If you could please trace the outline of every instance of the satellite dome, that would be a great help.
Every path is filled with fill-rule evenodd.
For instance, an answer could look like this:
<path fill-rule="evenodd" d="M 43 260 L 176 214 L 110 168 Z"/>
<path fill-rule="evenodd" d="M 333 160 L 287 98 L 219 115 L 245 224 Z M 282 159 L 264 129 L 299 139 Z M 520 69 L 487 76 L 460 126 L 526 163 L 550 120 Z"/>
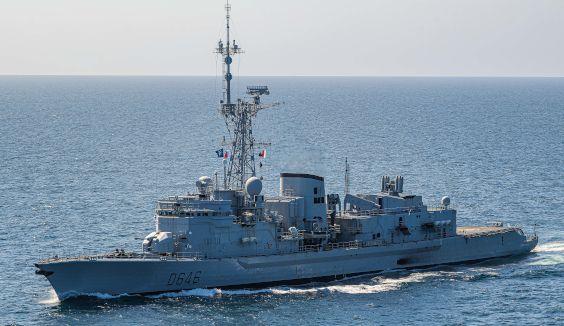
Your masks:
<path fill-rule="evenodd" d="M 207 176 L 202 176 L 196 181 L 196 185 L 200 192 L 202 193 L 206 193 L 208 189 L 212 187 L 213 183 L 213 182 L 211 178 Z"/>
<path fill-rule="evenodd" d="M 262 183 L 260 179 L 256 177 L 250 177 L 245 183 L 245 189 L 246 191 L 249 196 L 255 196 L 259 195 L 262 190 Z"/>
<path fill-rule="evenodd" d="M 450 198 L 447 196 L 443 196 L 445 197 L 442 197 L 440 201 L 441 205 L 442 206 L 447 207 L 450 203 Z"/>
<path fill-rule="evenodd" d="M 210 177 L 206 176 L 201 176 L 199 179 L 199 181 L 207 183 L 211 183 L 212 179 Z"/>

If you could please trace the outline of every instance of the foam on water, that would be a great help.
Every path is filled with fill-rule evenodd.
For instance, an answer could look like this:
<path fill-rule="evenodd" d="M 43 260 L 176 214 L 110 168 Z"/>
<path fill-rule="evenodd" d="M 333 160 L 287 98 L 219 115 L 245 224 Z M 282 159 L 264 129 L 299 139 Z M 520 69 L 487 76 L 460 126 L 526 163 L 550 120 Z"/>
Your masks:
<path fill-rule="evenodd" d="M 462 276 L 462 280 L 471 282 L 476 281 L 497 277 L 499 277 L 499 273 L 491 270 L 479 270 L 475 272 L 477 273 L 469 273 L 465 274 Z"/>
<path fill-rule="evenodd" d="M 198 289 L 185 290 L 178 292 L 170 292 L 162 293 L 154 295 L 149 295 L 146 297 L 155 299 L 166 298 L 189 297 L 189 296 L 206 297 L 213 297 L 217 296 L 221 293 L 221 289 L 210 289 L 196 288 Z"/>
<path fill-rule="evenodd" d="M 50 289 L 48 293 L 48 297 L 45 298 L 38 301 L 40 304 L 51 305 L 56 305 L 61 303 L 61 300 L 63 300 L 80 297 L 87 297 L 104 300 L 119 299 L 119 298 L 128 297 L 141 296 L 138 294 L 131 294 L 125 293 L 116 295 L 105 293 L 91 293 L 75 292 L 75 291 L 64 293 L 60 299 L 54 290 Z"/>
<path fill-rule="evenodd" d="M 320 286 L 288 287 L 287 286 L 270 288 L 266 289 L 250 290 L 245 289 L 239 290 L 203 289 L 197 289 L 147 296 L 151 298 L 169 298 L 195 296 L 211 298 L 225 296 L 247 296 L 261 294 L 286 295 L 301 294 L 313 294 L 326 292 L 331 293 L 356 294 L 366 294 L 384 292 L 396 290 L 407 284 L 422 282 L 428 278 L 444 276 L 451 273 L 439 272 L 421 272 L 417 273 L 411 273 L 403 277 L 395 278 L 377 276 L 371 279 L 369 283 L 349 284 L 342 284 L 344 283 Z"/>
<path fill-rule="evenodd" d="M 560 241 L 555 241 L 542 244 L 536 247 L 533 251 L 538 254 L 537 257 L 533 257 L 529 265 L 540 266 L 548 266 L 555 265 L 564 264 L 564 242 Z"/>
<path fill-rule="evenodd" d="M 110 299 L 114 299 L 131 296 L 135 296 L 136 295 L 127 294 L 127 293 L 115 295 L 104 293 L 87 293 L 89 294 L 85 294 L 85 295 L 98 298 L 98 299 L 102 299 L 106 300 Z"/>
<path fill-rule="evenodd" d="M 439 276 L 442 275 L 438 272 L 423 272 L 421 273 L 412 273 L 406 276 L 397 278 L 393 278 L 377 276 L 371 279 L 372 283 L 350 284 L 339 284 L 310 288 L 276 288 L 272 289 L 272 293 L 277 294 L 300 294 L 322 292 L 353 294 L 364 294 L 386 292 L 396 290 L 407 284 L 421 282 L 428 278 Z"/>
<path fill-rule="evenodd" d="M 198 289 L 185 290 L 177 292 L 170 292 L 162 293 L 154 295 L 148 295 L 147 297 L 152 299 L 167 298 L 188 297 L 192 296 L 201 297 L 207 297 L 209 298 L 225 296 L 244 296 L 260 294 L 269 294 L 273 293 L 271 289 L 265 289 L 249 290 L 245 289 L 237 290 L 224 290 L 216 288 L 211 289 L 197 288 Z"/>
<path fill-rule="evenodd" d="M 564 242 L 562 241 L 556 241 L 554 242 L 550 242 L 541 244 L 536 247 L 533 251 L 534 252 L 544 253 L 545 252 L 564 252 Z"/>
<path fill-rule="evenodd" d="M 56 305 L 60 303 L 60 301 L 54 290 L 55 289 L 50 288 L 48 294 L 49 294 L 48 297 L 40 300 L 39 303 L 45 305 Z"/>
<path fill-rule="evenodd" d="M 564 264 L 564 256 L 560 255 L 552 255 L 533 262 L 532 261 L 529 265 L 547 266 L 554 265 Z"/>

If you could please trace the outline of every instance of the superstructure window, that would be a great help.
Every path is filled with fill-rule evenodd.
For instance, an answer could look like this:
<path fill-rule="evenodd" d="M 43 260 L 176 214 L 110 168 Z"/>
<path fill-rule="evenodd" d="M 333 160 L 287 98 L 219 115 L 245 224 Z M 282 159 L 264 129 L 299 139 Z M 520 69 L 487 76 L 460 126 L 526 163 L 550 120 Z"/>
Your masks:
<path fill-rule="evenodd" d="M 318 194 L 318 189 L 319 188 L 315 187 L 313 189 L 315 195 Z"/>
<path fill-rule="evenodd" d="M 314 197 L 314 204 L 324 203 L 325 202 L 324 197 Z"/>

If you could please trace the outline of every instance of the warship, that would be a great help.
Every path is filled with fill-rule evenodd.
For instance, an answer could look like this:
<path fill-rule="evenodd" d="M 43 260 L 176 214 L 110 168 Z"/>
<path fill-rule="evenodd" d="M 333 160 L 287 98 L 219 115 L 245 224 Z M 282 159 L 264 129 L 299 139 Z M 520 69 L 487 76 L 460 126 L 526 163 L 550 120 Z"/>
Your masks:
<path fill-rule="evenodd" d="M 228 135 L 217 155 L 223 158 L 223 178 L 199 177 L 194 193 L 166 197 L 157 201 L 154 213 L 156 229 L 144 238 L 139 252 L 126 252 L 122 250 L 98 255 L 49 258 L 36 263 L 36 273 L 45 276 L 61 300 L 74 296 L 93 295 L 150 294 L 188 290 L 198 288 L 254 288 L 334 280 L 352 276 L 389 270 L 417 268 L 437 265 L 473 262 L 495 258 L 527 254 L 537 245 L 537 234 L 525 235 L 521 228 L 505 226 L 501 223 L 484 226 L 457 226 L 456 212 L 447 196 L 442 197 L 439 205 L 432 207 L 424 204 L 421 196 L 404 193 L 404 178 L 400 176 L 384 176 L 375 182 L 375 194 L 349 194 L 350 165 L 345 161 L 345 189 L 343 198 L 337 194 L 326 194 L 323 176 L 304 173 L 280 173 L 278 196 L 262 195 L 263 181 L 257 174 L 256 161 L 267 154 L 253 136 L 253 122 L 258 112 L 274 105 L 262 103 L 261 98 L 269 93 L 268 86 L 248 86 L 245 99 L 231 99 L 232 64 L 234 56 L 243 52 L 238 44 L 230 38 L 230 6 L 227 1 L 225 41 L 220 40 L 215 51 L 223 60 L 223 97 L 220 101 L 219 110 L 227 125 Z"/>

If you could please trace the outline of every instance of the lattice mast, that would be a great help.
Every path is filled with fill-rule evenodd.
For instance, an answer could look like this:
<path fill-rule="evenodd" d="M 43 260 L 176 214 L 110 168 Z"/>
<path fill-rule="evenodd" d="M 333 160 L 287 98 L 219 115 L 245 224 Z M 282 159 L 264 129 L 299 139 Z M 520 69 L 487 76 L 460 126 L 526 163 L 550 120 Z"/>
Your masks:
<path fill-rule="evenodd" d="M 253 86 L 247 87 L 247 93 L 252 97 L 252 101 L 238 99 L 234 104 L 231 99 L 231 81 L 233 77 L 231 71 L 231 65 L 233 62 L 233 55 L 243 53 L 243 52 L 236 42 L 230 40 L 230 13 L 231 7 L 228 0 L 225 7 L 226 11 L 226 25 L 225 44 L 221 39 L 215 52 L 222 55 L 223 61 L 223 98 L 220 102 L 220 111 L 225 120 L 231 139 L 223 142 L 223 146 L 229 147 L 229 156 L 227 162 L 223 163 L 229 165 L 225 168 L 224 187 L 230 189 L 243 189 L 245 182 L 248 178 L 256 175 L 255 158 L 255 140 L 252 133 L 253 119 L 256 115 L 258 111 L 267 107 L 260 103 L 260 96 L 269 94 L 267 86 Z"/>

